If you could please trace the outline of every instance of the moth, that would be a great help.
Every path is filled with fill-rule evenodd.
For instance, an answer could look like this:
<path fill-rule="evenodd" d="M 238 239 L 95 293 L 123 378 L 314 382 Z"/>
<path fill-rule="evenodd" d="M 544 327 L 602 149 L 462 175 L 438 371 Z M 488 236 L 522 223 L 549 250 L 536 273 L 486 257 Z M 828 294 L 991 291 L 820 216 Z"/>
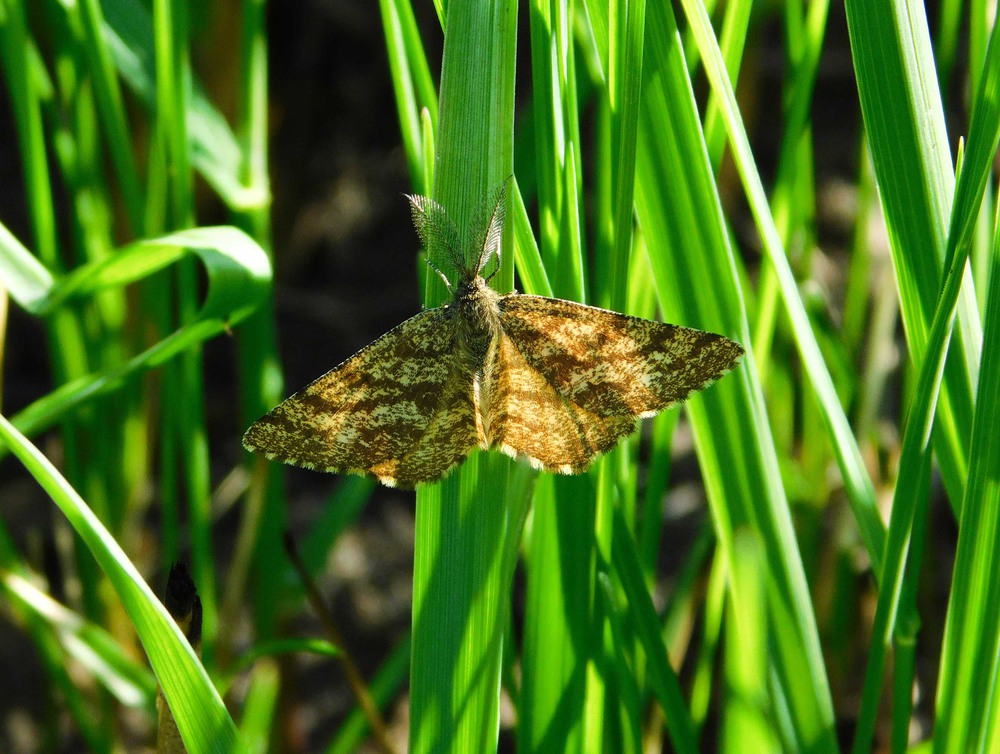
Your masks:
<path fill-rule="evenodd" d="M 423 311 L 394 328 L 251 424 L 243 439 L 244 447 L 274 460 L 317 470 L 373 476 L 386 485 L 406 488 L 440 479 L 475 448 L 496 449 L 542 470 L 572 475 L 584 471 L 595 457 L 606 452 L 635 430 L 637 418 L 651 416 L 715 381 L 739 362 L 745 350 L 736 342 L 718 334 L 638 318 L 566 300 L 514 293 L 502 295 L 488 285 L 499 266 L 500 242 L 505 213 L 505 190 L 503 186 L 491 204 L 484 205 L 471 238 L 463 238 L 443 208 L 430 198 L 408 195 L 414 224 L 425 249 L 440 248 L 459 272 L 455 287 L 434 264 L 453 297 L 448 304 Z M 484 279 L 483 272 L 493 259 L 496 267 Z"/>

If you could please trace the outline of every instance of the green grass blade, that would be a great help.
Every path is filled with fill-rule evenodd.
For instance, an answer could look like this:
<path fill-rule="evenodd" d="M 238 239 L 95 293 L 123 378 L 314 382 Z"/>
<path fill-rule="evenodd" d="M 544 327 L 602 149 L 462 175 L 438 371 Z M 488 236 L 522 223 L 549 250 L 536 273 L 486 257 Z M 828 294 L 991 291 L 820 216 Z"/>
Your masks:
<path fill-rule="evenodd" d="M 43 264 L 54 270 L 58 264 L 58 246 L 55 212 L 46 141 L 41 112 L 43 101 L 52 97 L 51 83 L 33 40 L 29 36 L 24 2 L 8 3 L 0 23 L 0 49 L 19 142 L 19 151 L 23 164 L 25 188 L 35 247 Z"/>
<path fill-rule="evenodd" d="M 1 415 L 0 440 L 24 465 L 60 508 L 106 574 L 133 623 L 170 705 L 186 746 L 193 752 L 238 752 L 246 750 L 221 699 L 184 636 L 118 544 L 76 492 L 43 455 Z"/>
<path fill-rule="evenodd" d="M 995 372 L 981 371 L 973 441 L 979 454 L 969 479 L 961 520 L 959 559 L 956 564 L 942 663 L 942 677 L 938 701 L 942 724 L 935 742 L 935 751 L 969 751 L 980 745 L 993 704 L 974 711 L 967 700 L 988 698 L 992 692 L 996 671 L 996 661 L 984 662 L 984 658 L 995 658 L 997 642 L 996 622 L 984 616 L 996 615 L 999 606 L 992 580 L 997 560 L 995 555 L 992 499 L 997 495 L 988 481 L 988 458 L 995 453 L 994 428 L 989 418 L 996 409 Z M 890 543 L 900 540 L 922 499 L 915 500 L 909 479 L 910 457 L 925 454 L 938 385 L 948 344 L 948 332 L 958 304 L 959 289 L 979 213 L 979 209 L 1000 135 L 1000 43 L 994 30 L 975 104 L 966 154 L 957 186 L 947 250 L 948 274 L 937 312 L 906 431 L 890 530 Z M 862 708 L 864 726 L 859 732 L 870 737 L 881 665 L 894 610 L 894 594 L 880 594 L 866 688 L 866 703 Z M 887 566 L 894 565 L 893 581 L 883 581 L 886 586 L 898 580 L 906 554 L 906 541 L 900 541 L 897 548 L 888 551 Z M 984 358 L 995 359 L 995 348 L 985 348 Z M 869 740 L 858 736 L 856 750 Z M 979 521 L 966 518 L 969 509 Z"/>
<path fill-rule="evenodd" d="M 210 100 L 199 83 L 195 80 L 191 86 L 189 106 L 184 112 L 186 137 L 191 162 L 227 204 L 234 209 L 250 209 L 266 205 L 269 201 L 268 188 L 257 183 L 245 184 L 242 178 L 243 155 L 238 142 L 226 120 Z M 104 20 L 103 33 L 115 66 L 133 92 L 152 110 L 156 100 L 153 21 L 147 8 L 137 0 L 117 0 L 103 3 Z"/>
<path fill-rule="evenodd" d="M 257 663 L 252 674 L 243 709 L 240 726 L 240 733 L 249 751 L 255 754 L 267 754 L 271 749 L 273 732 L 280 709 L 280 700 L 281 680 L 279 667 L 276 662 L 269 660 Z"/>
<path fill-rule="evenodd" d="M 697 734 L 676 674 L 671 666 L 661 635 L 661 628 L 644 580 L 637 552 L 626 522 L 620 511 L 616 511 L 614 518 L 614 568 L 628 601 L 628 608 L 647 659 L 649 674 L 648 682 L 652 688 L 663 711 L 673 747 L 678 752 L 698 752 Z"/>
<path fill-rule="evenodd" d="M 734 159 L 769 260 L 777 277 L 780 291 L 802 361 L 817 400 L 855 516 L 871 560 L 880 565 L 884 540 L 884 528 L 876 506 L 874 488 L 865 468 L 861 455 L 818 345 L 777 231 L 749 145 L 732 89 L 708 17 L 697 0 L 687 0 L 683 3 L 713 90 L 722 100 L 721 113 L 726 124 Z"/>
<path fill-rule="evenodd" d="M 128 656 L 119 643 L 102 627 L 87 620 L 50 597 L 31 581 L 15 573 L 0 570 L 0 583 L 12 605 L 17 604 L 21 610 L 31 613 L 50 625 L 58 637 L 67 655 L 91 673 L 124 705 L 152 710 L 156 691 L 156 681 L 145 666 L 141 666 Z"/>
<path fill-rule="evenodd" d="M 47 298 L 55 282 L 51 272 L 0 222 L 0 279 L 12 298 L 23 308 L 31 314 L 40 314 L 45 310 Z"/>
<path fill-rule="evenodd" d="M 143 190 L 133 151 L 133 142 L 126 114 L 125 107 L 111 52 L 103 33 L 104 23 L 99 0 L 84 0 L 79 5 L 79 14 L 86 41 L 85 48 L 94 83 L 94 95 L 108 143 L 108 153 L 116 171 L 121 190 L 121 198 L 125 206 L 132 232 L 137 235 L 144 235 L 145 220 Z"/>
<path fill-rule="evenodd" d="M 806 584 L 777 465 L 777 460 L 750 348 L 742 366 L 710 389 L 692 397 L 686 405 L 695 431 L 697 452 L 722 547 L 731 563 L 735 528 L 750 524 L 760 537 L 765 555 L 764 574 L 771 632 L 768 649 L 774 697 L 788 700 L 788 729 L 780 734 L 800 748 L 834 751 L 832 704 Z M 667 7 L 657 4 L 648 8 L 647 72 L 640 132 L 636 201 L 660 298 L 667 319 L 732 335 L 748 346 L 748 329 L 739 286 L 674 20 Z M 703 59 L 715 48 L 708 65 L 722 71 L 715 43 L 701 47 Z M 735 105 L 729 106 L 727 118 L 735 116 Z"/>
<path fill-rule="evenodd" d="M 587 665 L 593 653 L 589 628 L 592 622 L 591 568 L 594 512 L 593 485 L 589 477 L 559 478 L 542 474 L 535 485 L 531 530 L 526 542 L 527 588 L 525 602 L 524 634 L 521 648 L 522 680 L 518 726 L 518 751 L 526 753 L 583 752 L 585 727 L 582 711 L 585 699 Z"/>
<path fill-rule="evenodd" d="M 904 325 L 912 363 L 923 364 L 931 323 L 941 286 L 946 236 L 955 184 L 947 135 L 923 4 L 898 0 L 882 3 L 848 0 L 845 6 L 864 121 L 888 227 Z M 969 285 L 961 292 L 957 327 L 947 363 L 935 424 L 934 451 L 953 507 L 961 501 L 968 468 L 967 449 L 972 427 L 972 390 L 977 376 L 981 334 L 973 287 Z"/>
<path fill-rule="evenodd" d="M 779 749 L 773 728 L 768 718 L 773 713 L 768 704 L 767 671 L 767 656 L 768 612 L 766 604 L 767 591 L 763 588 L 764 558 L 759 543 L 749 531 L 741 530 L 737 535 L 734 551 L 737 557 L 730 570 L 730 578 L 734 581 L 732 609 L 727 612 L 725 651 L 726 700 L 720 751 L 737 753 L 748 751 L 775 751 Z"/>
<path fill-rule="evenodd" d="M 271 274 L 269 261 L 261 248 L 243 232 L 231 227 L 193 229 L 135 243 L 106 260 L 88 265 L 76 271 L 51 288 L 41 307 L 56 306 L 68 297 L 88 294 L 132 282 L 192 253 L 204 263 L 209 282 L 207 296 L 195 319 L 145 351 L 122 364 L 63 385 L 18 413 L 13 422 L 23 432 L 30 435 L 50 426 L 70 410 L 85 401 L 115 389 L 136 372 L 161 365 L 176 355 L 207 339 L 226 331 L 251 313 L 269 289 Z"/>
<path fill-rule="evenodd" d="M 867 751 L 874 732 L 883 671 L 893 631 L 902 633 L 900 641 L 912 641 L 915 621 L 906 611 L 897 619 L 909 558 L 914 561 L 912 571 L 919 571 L 919 552 L 909 553 L 913 529 L 922 525 L 928 504 L 926 486 L 927 466 L 930 462 L 930 445 L 939 395 L 943 395 L 952 327 L 960 307 L 967 262 L 982 199 L 1000 137 L 1000 45 L 994 33 L 988 53 L 986 73 L 982 78 L 970 129 L 969 146 L 956 189 L 946 250 L 947 272 L 922 361 L 916 390 L 911 403 L 901 452 L 899 476 L 894 494 L 881 587 L 876 611 L 858 728 L 854 745 L 855 752 Z"/>
<path fill-rule="evenodd" d="M 418 180 L 423 174 L 423 167 L 433 160 L 433 152 L 426 152 L 423 138 L 422 113 L 426 112 L 433 128 L 437 125 L 437 98 L 411 6 L 406 0 L 380 0 L 380 7 L 387 52 L 396 100 L 397 115 L 400 125 L 411 178 L 414 183 L 414 190 L 417 194 L 426 195 L 432 191 L 432 183 Z"/>
<path fill-rule="evenodd" d="M 418 487 L 415 541 L 410 749 L 413 753 L 487 751 L 496 749 L 503 633 L 509 604 L 508 594 L 532 476 L 503 457 L 474 452 L 464 464 L 441 483 Z M 466 228 L 482 201 L 511 174 L 516 3 L 503 1 L 473 4 L 455 3 L 448 7 L 434 173 L 434 198 L 445 207 L 459 228 Z M 429 277 L 424 299 L 427 305 L 439 305 L 445 294 L 443 282 Z M 494 285 L 501 291 L 512 288 L 513 270 L 508 254 Z M 449 268 L 440 248 L 427 250 L 440 269 Z M 504 239 L 505 251 L 511 248 L 509 239 Z"/>

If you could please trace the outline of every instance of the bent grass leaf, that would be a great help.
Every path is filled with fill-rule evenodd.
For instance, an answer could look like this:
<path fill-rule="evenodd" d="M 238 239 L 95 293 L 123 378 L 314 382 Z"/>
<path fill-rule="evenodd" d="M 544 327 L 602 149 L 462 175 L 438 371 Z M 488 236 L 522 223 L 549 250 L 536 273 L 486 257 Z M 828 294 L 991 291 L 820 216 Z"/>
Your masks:
<path fill-rule="evenodd" d="M 17 457 L 59 507 L 86 545 L 108 578 L 136 629 L 157 678 L 169 702 L 188 750 L 195 752 L 247 752 L 221 698 L 184 636 L 118 543 L 76 491 L 41 452 L 33 445 L 4 417 L 0 414 L 0 442 Z"/>
<path fill-rule="evenodd" d="M 270 263 L 263 249 L 241 230 L 228 226 L 196 228 L 133 243 L 108 259 L 86 265 L 45 287 L 51 277 L 20 243 L 10 243 L 12 238 L 0 224 L 0 242 L 7 241 L 0 249 L 0 280 L 9 287 L 15 300 L 33 314 L 42 315 L 73 299 L 140 280 L 193 253 L 204 263 L 208 284 L 206 299 L 195 318 L 150 348 L 118 366 L 79 378 L 63 385 L 33 403 L 13 417 L 12 422 L 23 433 L 31 435 L 50 427 L 70 410 L 85 401 L 115 389 L 135 373 L 161 365 L 182 351 L 228 330 L 249 315 L 266 295 L 271 281 Z"/>

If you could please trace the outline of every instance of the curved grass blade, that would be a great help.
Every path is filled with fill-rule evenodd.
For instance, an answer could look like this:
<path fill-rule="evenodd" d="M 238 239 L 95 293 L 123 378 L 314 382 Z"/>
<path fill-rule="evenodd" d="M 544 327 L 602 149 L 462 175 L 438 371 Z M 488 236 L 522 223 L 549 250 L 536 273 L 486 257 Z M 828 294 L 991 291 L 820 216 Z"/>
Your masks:
<path fill-rule="evenodd" d="M 4 417 L 0 414 L 0 442 L 19 459 L 63 512 L 108 577 L 132 622 L 168 701 L 188 750 L 194 752 L 242 752 L 247 751 L 220 697 L 181 631 L 113 537 L 79 495 L 44 455 L 33 445 Z"/>
<path fill-rule="evenodd" d="M 113 257 L 80 268 L 54 284 L 41 297 L 40 277 L 26 284 L 18 294 L 28 294 L 20 303 L 31 305 L 33 313 L 45 313 L 73 298 L 136 281 L 193 253 L 204 263 L 208 281 L 208 291 L 203 305 L 193 320 L 142 353 L 116 367 L 82 377 L 63 385 L 18 413 L 12 421 L 23 433 L 31 435 L 51 426 L 69 411 L 84 401 L 115 389 L 135 373 L 158 366 L 186 349 L 228 330 L 251 313 L 267 293 L 271 279 L 270 262 L 261 247 L 241 230 L 227 226 L 192 229 L 130 244 Z M 18 255 L 18 269 L 25 269 L 26 260 Z"/>

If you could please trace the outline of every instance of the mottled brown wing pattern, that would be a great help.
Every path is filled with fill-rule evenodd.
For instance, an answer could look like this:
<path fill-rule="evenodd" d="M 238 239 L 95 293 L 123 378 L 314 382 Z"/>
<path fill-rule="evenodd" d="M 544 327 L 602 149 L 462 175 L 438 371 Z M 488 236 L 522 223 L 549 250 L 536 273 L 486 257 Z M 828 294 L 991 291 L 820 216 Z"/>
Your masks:
<path fill-rule="evenodd" d="M 386 484 L 406 487 L 440 478 L 481 441 L 475 414 L 472 375 L 459 374 L 454 344 L 455 329 L 452 309 L 442 308 L 425 311 L 402 323 L 262 417 L 249 428 L 244 438 L 244 447 L 285 463 L 337 473 L 359 473 L 375 476 Z"/>
<path fill-rule="evenodd" d="M 538 468 L 561 473 L 578 473 L 586 469 L 595 456 L 608 452 L 620 439 L 634 432 L 636 421 L 633 416 L 603 416 L 573 402 L 558 391 L 551 382 L 526 359 L 523 348 L 505 333 L 501 333 L 497 340 L 495 356 L 484 371 L 481 391 L 485 398 L 481 403 L 486 437 L 489 445 L 513 457 L 523 456 Z"/>
<path fill-rule="evenodd" d="M 684 399 L 692 392 L 710 384 L 734 367 L 743 355 L 743 347 L 722 335 L 638 318 L 569 301 L 535 296 L 510 294 L 499 301 L 501 329 L 516 346 L 529 366 L 540 374 L 569 403 L 600 417 L 622 416 L 637 417 L 650 415 Z"/>

